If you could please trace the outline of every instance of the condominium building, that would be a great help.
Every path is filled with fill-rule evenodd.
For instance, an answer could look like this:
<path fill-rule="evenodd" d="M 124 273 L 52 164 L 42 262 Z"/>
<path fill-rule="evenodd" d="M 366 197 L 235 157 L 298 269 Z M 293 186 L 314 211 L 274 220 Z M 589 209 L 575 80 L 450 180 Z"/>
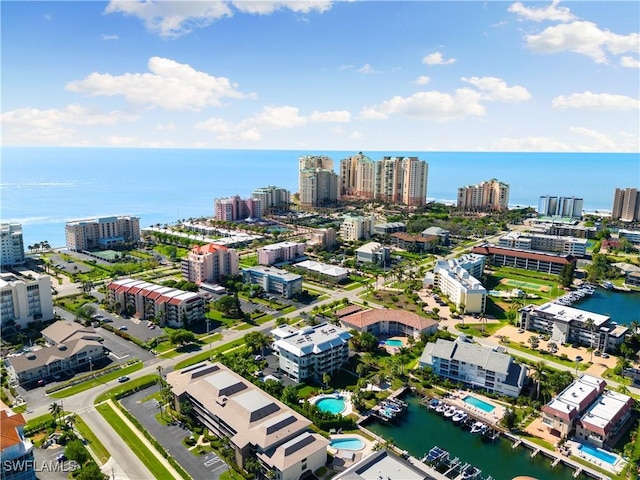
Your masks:
<path fill-rule="evenodd" d="M 0 274 L 0 327 L 4 329 L 11 327 L 21 329 L 27 327 L 30 322 L 50 320 L 54 318 L 51 277 L 42 275 L 34 279 L 19 276 L 12 273 Z"/>
<path fill-rule="evenodd" d="M 640 244 L 640 230 L 618 229 L 618 239 L 626 238 L 630 242 L 636 245 Z"/>
<path fill-rule="evenodd" d="M 580 442 L 586 442 L 601 448 L 611 439 L 632 423 L 628 421 L 632 416 L 634 402 L 633 398 L 623 394 L 605 389 L 607 384 L 605 380 L 584 373 L 561 392 L 542 408 L 542 425 L 547 428 L 549 434 L 563 439 L 572 436 Z"/>
<path fill-rule="evenodd" d="M 509 186 L 505 183 L 501 182 L 496 179 L 492 179 L 476 185 L 463 186 L 458 188 L 457 201 L 457 208 L 464 210 L 473 210 L 477 211 L 494 210 L 507 210 L 509 199 Z"/>
<path fill-rule="evenodd" d="M 22 228 L 22 225 L 17 223 L 2 223 L 0 226 L 0 267 L 20 265 L 25 264 L 25 257 Z"/>
<path fill-rule="evenodd" d="M 386 156 L 379 160 L 376 167 L 375 194 L 377 200 L 394 204 L 403 204 L 409 206 L 422 206 L 426 205 L 428 170 L 428 164 L 417 157 L 392 157 Z"/>
<path fill-rule="evenodd" d="M 471 254 L 465 256 L 460 259 L 444 260 L 437 261 L 433 271 L 433 284 L 459 309 L 464 310 L 463 313 L 484 313 L 486 306 L 487 292 L 478 278 L 482 277 L 484 266 L 484 256 Z"/>
<path fill-rule="evenodd" d="M 348 342 L 351 336 L 347 331 L 328 323 L 323 323 L 312 327 L 307 327 L 300 330 L 287 326 L 273 330 L 271 334 L 275 340 L 274 345 L 279 357 L 279 369 L 298 383 L 310 379 L 321 381 L 324 373 L 331 375 L 341 369 L 348 360 L 349 352 Z"/>
<path fill-rule="evenodd" d="M 109 303 L 119 312 L 126 312 L 141 320 L 149 320 L 158 321 L 161 326 L 184 327 L 204 319 L 204 299 L 198 294 L 134 279 L 125 278 L 113 281 L 107 285 L 107 295 Z"/>
<path fill-rule="evenodd" d="M 292 242 L 287 241 L 265 246 L 257 249 L 258 264 L 268 266 L 283 262 L 288 262 L 304 256 L 306 245 L 302 243 Z"/>
<path fill-rule="evenodd" d="M 336 480 L 386 480 L 391 479 L 414 480 L 446 480 L 449 478 L 432 467 L 422 462 L 413 459 L 413 457 L 399 456 L 385 448 L 374 451 L 352 464 L 347 466 L 345 470 L 339 472 L 333 479 Z M 334 464 L 341 461 L 341 459 L 335 459 Z"/>
<path fill-rule="evenodd" d="M 337 243 L 337 238 L 335 229 L 331 228 L 324 228 L 322 229 L 317 229 L 310 234 L 310 239 L 308 243 L 313 246 L 319 246 L 328 248 L 332 248 Z"/>
<path fill-rule="evenodd" d="M 611 218 L 614 220 L 620 220 L 624 222 L 629 222 L 640 221 L 640 196 L 637 188 L 625 188 L 627 189 L 615 188 Z"/>
<path fill-rule="evenodd" d="M 340 160 L 340 197 L 355 197 L 373 199 L 375 194 L 376 162 L 365 155 L 361 152 L 357 153 L 359 154 Z"/>
<path fill-rule="evenodd" d="M 363 239 L 369 239 L 374 233 L 375 218 L 373 215 L 369 216 L 356 216 L 346 215 L 343 219 L 340 229 L 340 235 L 344 241 L 357 241 Z"/>
<path fill-rule="evenodd" d="M 390 258 L 390 249 L 377 242 L 369 242 L 355 250 L 357 263 L 374 263 L 383 266 L 388 265 Z"/>
<path fill-rule="evenodd" d="M 307 155 L 299 158 L 299 187 L 300 203 L 301 207 L 317 207 L 334 205 L 338 201 L 339 187 L 339 177 L 333 170 L 333 160 L 325 156 L 315 156 Z"/>
<path fill-rule="evenodd" d="M 65 226 L 66 246 L 68 250 L 77 251 L 105 248 L 110 248 L 117 245 L 126 244 L 134 244 L 140 242 L 140 221 L 139 217 L 127 216 L 115 216 L 67 222 Z"/>
<path fill-rule="evenodd" d="M 422 252 L 433 251 L 439 243 L 438 237 L 434 236 L 412 235 L 405 232 L 397 232 L 390 235 L 390 239 L 398 248 L 412 252 Z"/>
<path fill-rule="evenodd" d="M 289 299 L 296 294 L 302 291 L 302 276 L 280 269 L 274 267 L 260 266 L 254 266 L 242 270 L 243 281 L 246 283 L 256 284 L 261 286 L 265 292 L 277 294 Z"/>
<path fill-rule="evenodd" d="M 588 240 L 584 238 L 578 238 L 567 236 L 560 236 L 540 234 L 529 234 L 513 231 L 508 233 L 499 239 L 498 246 L 513 248 L 524 250 L 533 250 L 559 253 L 576 257 L 585 257 L 586 251 Z"/>
<path fill-rule="evenodd" d="M 424 317 L 408 311 L 392 309 L 375 309 L 360 311 L 344 316 L 340 320 L 341 326 L 347 330 L 354 329 L 359 332 L 369 332 L 376 336 L 385 336 L 398 335 L 412 337 L 419 339 L 421 334 L 431 334 L 436 332 L 438 328 L 438 322 L 432 319 Z"/>
<path fill-rule="evenodd" d="M 518 249 L 485 244 L 472 248 L 471 253 L 488 256 L 488 263 L 497 266 L 507 266 L 552 274 L 560 274 L 564 266 L 568 264 L 576 264 L 576 258 L 570 255 L 557 254 Z"/>
<path fill-rule="evenodd" d="M 2 409 L 0 412 L 0 430 L 2 433 L 2 441 L 0 445 L 0 458 L 2 459 L 1 480 L 36 480 L 36 462 L 34 456 L 34 447 L 32 443 L 24 434 L 24 429 L 26 421 L 21 413 L 17 414 L 7 409 Z"/>
<path fill-rule="evenodd" d="M 183 259 L 181 263 L 183 277 L 187 280 L 196 284 L 207 283 L 218 283 L 225 277 L 235 276 L 239 274 L 239 258 L 236 250 L 231 248 L 215 244 L 208 244 L 200 246 L 194 246 L 186 258 Z"/>
<path fill-rule="evenodd" d="M 546 195 L 539 198 L 538 211 L 538 216 L 577 218 L 581 218 L 583 210 L 583 206 L 584 202 L 582 198 L 553 196 Z"/>
<path fill-rule="evenodd" d="M 216 220 L 225 221 L 235 221 L 249 219 L 262 219 L 262 201 L 258 198 L 253 198 L 243 199 L 238 195 L 227 198 L 217 198 L 214 202 L 214 216 Z"/>
<path fill-rule="evenodd" d="M 182 405 L 190 404 L 194 417 L 211 432 L 219 437 L 229 439 L 229 445 L 233 449 L 235 462 L 242 468 L 246 468 L 248 459 L 258 460 L 261 468 L 260 478 L 272 478 L 280 480 L 297 480 L 311 475 L 326 464 L 328 440 L 310 430 L 312 422 L 220 363 L 205 362 L 167 374 L 166 380 L 170 387 L 176 410 L 180 412 Z"/>
<path fill-rule="evenodd" d="M 290 209 L 290 192 L 286 189 L 274 186 L 263 187 L 255 189 L 252 193 L 252 197 L 260 201 L 263 212 L 286 211 Z"/>
<path fill-rule="evenodd" d="M 304 269 L 319 275 L 324 278 L 336 283 L 340 282 L 347 279 L 349 274 L 349 270 L 345 268 L 334 265 L 326 264 L 320 262 L 309 260 L 305 260 L 294 265 L 295 267 Z"/>
<path fill-rule="evenodd" d="M 419 361 L 420 367 L 430 367 L 436 375 L 464 384 L 473 388 L 481 388 L 489 392 L 514 397 L 518 397 L 527 379 L 527 367 L 515 362 L 512 356 L 496 351 L 489 347 L 468 343 L 459 338 L 454 341 L 439 339 L 434 343 L 429 342 L 425 347 Z"/>
<path fill-rule="evenodd" d="M 406 224 L 402 222 L 389 222 L 385 223 L 375 224 L 373 228 L 374 234 L 381 235 L 389 235 L 393 233 L 402 232 L 406 232 Z"/>
<path fill-rule="evenodd" d="M 421 235 L 425 237 L 435 236 L 438 237 L 440 245 L 448 246 L 450 242 L 449 235 L 450 237 L 450 232 L 440 227 L 432 226 L 434 227 L 429 227 L 422 231 Z"/>
<path fill-rule="evenodd" d="M 552 340 L 559 344 L 569 343 L 592 347 L 603 352 L 614 351 L 624 340 L 628 327 L 614 323 L 609 316 L 583 310 L 555 303 L 547 303 L 542 305 L 528 305 L 520 310 L 520 326 L 527 330 L 540 332 L 549 335 Z"/>

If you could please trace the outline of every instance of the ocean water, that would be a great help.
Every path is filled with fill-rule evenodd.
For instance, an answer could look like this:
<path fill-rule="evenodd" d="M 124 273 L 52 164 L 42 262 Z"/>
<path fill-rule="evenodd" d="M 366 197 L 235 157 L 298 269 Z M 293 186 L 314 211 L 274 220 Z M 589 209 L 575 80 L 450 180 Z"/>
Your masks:
<path fill-rule="evenodd" d="M 358 152 L 352 151 L 285 150 L 236 150 L 2 147 L 0 221 L 22 223 L 25 246 L 46 240 L 53 246 L 64 246 L 64 222 L 76 219 L 128 214 L 140 216 L 142 226 L 171 223 L 179 219 L 213 215 L 214 199 L 237 194 L 248 197 L 255 188 L 276 185 L 297 192 L 299 155 L 329 155 L 334 161 L 334 169 L 338 170 L 340 160 Z M 615 187 L 637 187 L 640 176 L 640 163 L 638 154 L 519 153 L 492 153 L 389 151 L 362 151 L 375 161 L 386 156 L 417 156 L 429 163 L 427 197 L 432 200 L 454 202 L 458 187 L 495 178 L 510 184 L 510 206 L 537 206 L 540 195 L 582 196 L 586 210 L 610 210 Z"/>

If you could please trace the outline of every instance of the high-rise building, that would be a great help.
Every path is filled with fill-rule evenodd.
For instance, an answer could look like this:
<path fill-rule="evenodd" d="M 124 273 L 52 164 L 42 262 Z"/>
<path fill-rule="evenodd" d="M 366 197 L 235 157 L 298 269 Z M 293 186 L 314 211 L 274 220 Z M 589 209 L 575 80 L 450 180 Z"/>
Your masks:
<path fill-rule="evenodd" d="M 299 158 L 299 183 L 300 205 L 303 207 L 314 207 L 332 205 L 336 203 L 338 198 L 338 176 L 333 170 L 333 161 L 329 157 L 323 156 L 315 156 L 307 155 Z"/>
<path fill-rule="evenodd" d="M 239 258 L 235 249 L 213 244 L 193 247 L 187 258 L 182 260 L 182 273 L 184 278 L 189 281 L 197 284 L 206 283 L 219 283 L 223 277 L 235 276 L 239 274 Z"/>
<path fill-rule="evenodd" d="M 411 206 L 422 206 L 426 204 L 428 169 L 428 164 L 415 157 L 385 157 L 377 163 L 375 177 L 375 195 L 376 199 L 386 202 Z"/>
<path fill-rule="evenodd" d="M 268 186 L 266 187 L 258 188 L 253 191 L 252 198 L 260 200 L 263 212 L 270 211 L 285 211 L 289 209 L 290 205 L 290 192 L 286 189 L 274 186 Z"/>
<path fill-rule="evenodd" d="M 612 212 L 612 220 L 620 220 L 624 222 L 629 222 L 640 221 L 640 196 L 637 188 L 625 188 L 627 189 L 615 188 Z"/>
<path fill-rule="evenodd" d="M 365 155 L 361 152 L 357 154 L 340 161 L 340 197 L 351 197 L 374 198 L 375 192 L 375 182 L 376 162 Z"/>
<path fill-rule="evenodd" d="M 583 206 L 583 198 L 550 196 L 546 196 L 541 196 L 539 200 L 538 211 L 538 216 L 553 216 L 571 218 L 579 218 L 582 216 Z"/>
<path fill-rule="evenodd" d="M 0 226 L 0 266 L 11 266 L 24 264 L 25 260 L 23 237 L 21 224 L 13 223 L 2 223 Z"/>
<path fill-rule="evenodd" d="M 214 202 L 214 216 L 216 220 L 227 221 L 231 221 L 244 220 L 248 218 L 257 219 L 262 218 L 262 203 L 260 199 L 254 198 L 243 199 L 238 195 L 227 198 L 217 198 Z"/>
<path fill-rule="evenodd" d="M 11 326 L 22 329 L 26 328 L 30 322 L 39 321 L 47 321 L 54 318 L 51 277 L 42 275 L 34 279 L 19 276 L 12 273 L 0 274 L 0 327 L 5 328 Z"/>
<path fill-rule="evenodd" d="M 136 243 L 140 241 L 140 230 L 139 217 L 127 216 L 119 216 L 117 217 L 104 217 L 93 219 L 74 221 L 66 223 L 65 228 L 66 243 L 67 249 L 74 251 L 90 250 L 97 248 L 109 248 L 115 245 L 127 243 Z"/>
<path fill-rule="evenodd" d="M 457 207 L 464 210 L 507 210 L 509 198 L 509 186 L 505 183 L 499 181 L 494 179 L 475 185 L 469 185 L 458 188 Z"/>

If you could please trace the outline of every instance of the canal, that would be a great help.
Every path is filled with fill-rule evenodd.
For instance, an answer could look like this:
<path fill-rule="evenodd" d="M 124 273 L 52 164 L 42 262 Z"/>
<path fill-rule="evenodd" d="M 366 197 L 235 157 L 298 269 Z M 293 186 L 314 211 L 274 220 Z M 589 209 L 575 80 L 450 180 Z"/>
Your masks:
<path fill-rule="evenodd" d="M 625 325 L 629 325 L 631 321 L 640 321 L 640 293 L 636 292 L 618 292 L 597 287 L 594 293 L 574 303 L 573 307 L 583 310 L 589 311 L 600 314 L 610 316 L 612 321 Z"/>
<path fill-rule="evenodd" d="M 551 459 L 539 454 L 532 459 L 530 450 L 522 445 L 512 450 L 512 443 L 507 439 L 499 438 L 493 442 L 484 440 L 478 435 L 473 435 L 438 414 L 419 405 L 419 397 L 411 396 L 404 399 L 410 404 L 407 412 L 393 423 L 385 424 L 375 421 L 367 425 L 367 429 L 392 442 L 402 450 L 406 450 L 414 457 L 421 458 L 434 446 L 438 446 L 450 452 L 451 458 L 459 457 L 461 461 L 470 463 L 482 470 L 482 477 L 486 478 L 490 475 L 496 480 L 511 480 L 515 477 L 525 475 L 541 480 L 555 479 L 562 480 L 572 480 L 574 471 L 560 464 L 551 470 Z M 578 479 L 585 480 L 582 474 Z"/>

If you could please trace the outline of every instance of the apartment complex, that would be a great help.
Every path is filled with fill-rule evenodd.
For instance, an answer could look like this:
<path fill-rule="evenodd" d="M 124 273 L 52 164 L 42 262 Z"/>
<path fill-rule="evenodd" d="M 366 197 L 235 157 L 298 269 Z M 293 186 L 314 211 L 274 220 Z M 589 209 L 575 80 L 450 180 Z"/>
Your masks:
<path fill-rule="evenodd" d="M 457 199 L 457 208 L 468 211 L 508 210 L 509 198 L 509 186 L 505 183 L 501 182 L 496 179 L 492 179 L 476 185 L 469 185 L 458 188 Z"/>
<path fill-rule="evenodd" d="M 290 192 L 286 189 L 274 186 L 263 187 L 255 189 L 252 193 L 252 198 L 256 199 L 260 201 L 263 212 L 284 211 L 289 210 L 290 204 Z"/>
<path fill-rule="evenodd" d="M 302 291 L 302 276 L 280 269 L 270 266 L 254 266 L 242 270 L 243 281 L 246 283 L 256 284 L 261 286 L 265 292 L 277 294 L 289 299 L 296 294 Z"/>
<path fill-rule="evenodd" d="M 217 436 L 228 439 L 234 451 L 235 462 L 244 469 L 249 459 L 255 459 L 261 464 L 262 476 L 279 480 L 297 480 L 307 476 L 326 464 L 328 440 L 309 430 L 312 422 L 257 387 L 220 363 L 204 362 L 181 370 L 170 372 L 167 376 L 167 382 L 170 386 L 176 410 L 180 411 L 181 405 L 190 404 L 194 415 L 199 422 Z"/>
<path fill-rule="evenodd" d="M 634 400 L 626 395 L 605 389 L 607 384 L 603 379 L 583 374 L 561 392 L 542 408 L 542 423 L 552 434 L 561 438 L 574 437 L 579 441 L 588 443 L 601 448 L 613 437 L 629 426 Z"/>
<path fill-rule="evenodd" d="M 243 199 L 238 195 L 226 198 L 217 198 L 214 202 L 214 216 L 216 220 L 225 221 L 236 221 L 248 219 L 262 219 L 262 201 L 258 198 L 253 198 Z"/>
<path fill-rule="evenodd" d="M 310 235 L 309 245 L 314 246 L 319 246 L 323 247 L 332 248 L 337 243 L 337 238 L 335 229 L 331 228 L 315 229 Z"/>
<path fill-rule="evenodd" d="M 0 477 L 3 480 L 36 480 L 36 464 L 33 451 L 34 447 L 32 443 L 24 434 L 24 429 L 26 422 L 22 414 L 16 414 L 6 408 L 0 411 L 0 430 L 2 433 L 2 440 L 0 446 L 0 457 L 2 460 L 2 467 Z"/>
<path fill-rule="evenodd" d="M 390 249 L 377 242 L 369 242 L 355 250 L 356 258 L 356 263 L 372 263 L 384 266 L 388 264 L 390 259 Z"/>
<path fill-rule="evenodd" d="M 412 235 L 405 232 L 397 232 L 390 235 L 390 241 L 394 243 L 398 248 L 406 250 L 410 252 L 422 252 L 433 251 L 439 243 L 439 238 L 435 236 Z"/>
<path fill-rule="evenodd" d="M 306 260 L 295 264 L 295 267 L 304 269 L 317 274 L 335 283 L 348 279 L 349 270 L 335 265 L 326 264 L 319 262 L 310 260 Z"/>
<path fill-rule="evenodd" d="M 499 246 L 524 250 L 533 250 L 559 253 L 576 257 L 584 257 L 586 254 L 586 248 L 589 241 L 585 238 L 578 238 L 567 236 L 559 236 L 542 234 L 528 233 L 529 234 L 513 231 L 501 237 L 498 243 Z"/>
<path fill-rule="evenodd" d="M 11 326 L 15 328 L 26 328 L 29 323 L 35 321 L 46 321 L 54 318 L 51 277 L 42 275 L 34 279 L 23 278 L 11 273 L 0 274 L 0 327 L 5 329 Z"/>
<path fill-rule="evenodd" d="M 539 198 L 538 210 L 537 211 L 539 216 L 575 218 L 581 218 L 583 210 L 583 206 L 584 202 L 582 198 L 553 196 L 546 195 Z"/>
<path fill-rule="evenodd" d="M 279 357 L 279 369 L 298 383 L 310 379 L 321 381 L 324 373 L 332 374 L 340 369 L 347 362 L 349 353 L 348 342 L 351 336 L 347 331 L 329 323 L 324 323 L 311 327 L 307 327 L 300 330 L 287 326 L 275 329 L 270 333 L 275 339 L 274 345 Z"/>
<path fill-rule="evenodd" d="M 433 271 L 433 285 L 438 287 L 442 294 L 446 296 L 460 310 L 464 309 L 464 313 L 483 313 L 486 308 L 487 291 L 479 280 L 483 275 L 485 256 L 474 254 L 468 254 L 458 259 L 444 260 L 437 261 Z"/>
<path fill-rule="evenodd" d="M 376 162 L 360 152 L 355 155 L 341 160 L 340 163 L 340 197 L 355 197 L 371 199 L 375 198 Z"/>
<path fill-rule="evenodd" d="M 346 215 L 343 219 L 340 229 L 340 235 L 344 241 L 357 241 L 363 239 L 369 239 L 374 233 L 375 218 L 373 215 L 369 216 L 356 216 Z"/>
<path fill-rule="evenodd" d="M 537 252 L 513 248 L 485 244 L 472 248 L 471 253 L 488 256 L 488 263 L 497 266 L 508 266 L 552 274 L 559 274 L 564 266 L 568 264 L 576 264 L 576 258 L 570 255 L 566 255 L 543 252 Z"/>
<path fill-rule="evenodd" d="M 20 265 L 25 264 L 25 257 L 22 228 L 22 225 L 17 223 L 2 223 L 0 226 L 0 267 Z"/>
<path fill-rule="evenodd" d="M 520 326 L 527 330 L 540 332 L 549 335 L 554 342 L 561 344 L 567 343 L 583 345 L 604 352 L 614 350 L 624 341 L 628 328 L 622 325 L 615 324 L 608 316 L 582 310 L 555 303 L 548 303 L 541 305 L 528 305 L 520 310 Z"/>
<path fill-rule="evenodd" d="M 518 397 L 527 379 L 527 367 L 515 362 L 512 356 L 494 350 L 484 346 L 468 343 L 459 338 L 454 341 L 439 339 L 434 343 L 429 342 L 425 347 L 419 361 L 420 367 L 430 367 L 438 375 L 464 384 L 473 388 L 480 388 L 490 392 L 514 397 Z"/>
<path fill-rule="evenodd" d="M 640 221 L 640 196 L 637 188 L 625 188 L 627 189 L 615 188 L 611 218 L 614 220 L 620 220 L 624 222 L 633 222 Z"/>
<path fill-rule="evenodd" d="M 630 242 L 636 245 L 640 244 L 640 230 L 619 229 L 621 230 L 618 230 L 618 238 L 620 239 L 625 238 Z"/>
<path fill-rule="evenodd" d="M 111 305 L 115 307 L 118 312 L 128 312 L 140 320 L 149 320 L 158 321 L 161 326 L 182 327 L 204 319 L 204 299 L 198 294 L 134 279 L 125 278 L 113 281 L 107 285 L 108 299 Z"/>
<path fill-rule="evenodd" d="M 292 242 L 285 242 L 287 241 L 265 246 L 258 249 L 257 252 L 258 264 L 268 266 L 283 262 L 288 262 L 304 256 L 306 245 L 302 243 Z"/>
<path fill-rule="evenodd" d="M 418 339 L 422 333 L 427 334 L 436 333 L 438 326 L 438 322 L 432 319 L 428 318 L 403 310 L 385 309 L 374 309 L 356 312 L 340 318 L 341 326 L 346 329 L 354 329 L 361 333 L 366 331 L 378 336 L 395 335 L 410 336 Z"/>
<path fill-rule="evenodd" d="M 422 206 L 426 204 L 428 172 L 428 164 L 417 157 L 394 157 L 386 156 L 377 162 L 375 184 L 375 199 L 394 204 L 401 204 L 409 206 Z"/>
<path fill-rule="evenodd" d="M 235 249 L 215 244 L 209 244 L 201 246 L 194 246 L 186 258 L 182 259 L 181 265 L 183 277 L 187 280 L 196 284 L 207 283 L 218 283 L 225 277 L 234 276 L 239 274 L 239 258 Z"/>
<path fill-rule="evenodd" d="M 391 479 L 414 480 L 446 480 L 450 477 L 448 477 L 422 462 L 399 456 L 390 451 L 385 448 L 382 448 L 371 453 L 348 467 L 332 479 L 337 480 L 386 480 Z"/>
<path fill-rule="evenodd" d="M 334 205 L 338 201 L 339 185 L 339 177 L 333 170 L 333 160 L 325 156 L 317 156 L 307 155 L 299 158 L 299 187 L 300 203 L 301 207 L 317 207 Z"/>
<path fill-rule="evenodd" d="M 140 221 L 139 217 L 127 216 L 114 216 L 112 217 L 105 217 L 67 222 L 65 226 L 66 248 L 72 251 L 77 251 L 97 249 L 104 249 L 123 244 L 134 244 L 140 242 Z"/>

